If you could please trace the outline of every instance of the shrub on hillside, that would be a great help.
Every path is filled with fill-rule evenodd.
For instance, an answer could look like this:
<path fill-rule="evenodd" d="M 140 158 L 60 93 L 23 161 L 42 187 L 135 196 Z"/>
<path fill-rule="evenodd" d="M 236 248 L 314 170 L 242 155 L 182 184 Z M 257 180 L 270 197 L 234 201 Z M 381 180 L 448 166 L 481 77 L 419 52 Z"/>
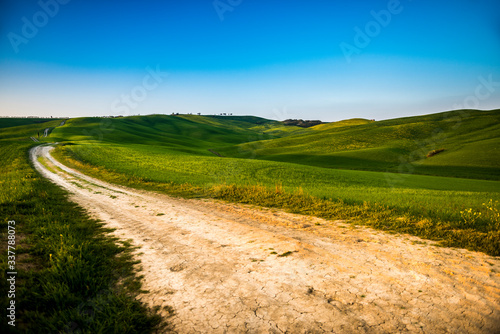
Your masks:
<path fill-rule="evenodd" d="M 429 158 L 435 155 L 444 151 L 446 149 L 438 149 L 431 151 L 425 156 L 428 158 Z"/>

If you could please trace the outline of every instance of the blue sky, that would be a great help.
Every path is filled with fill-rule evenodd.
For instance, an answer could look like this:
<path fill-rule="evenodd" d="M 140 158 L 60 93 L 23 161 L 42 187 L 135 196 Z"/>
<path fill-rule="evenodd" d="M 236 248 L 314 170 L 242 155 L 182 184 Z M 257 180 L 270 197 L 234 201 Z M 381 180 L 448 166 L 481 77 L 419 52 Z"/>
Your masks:
<path fill-rule="evenodd" d="M 354 1 L 312 0 L 306 1 L 244 0 L 171 1 L 53 0 L 29 1 L 3 0 L 0 6 L 0 116 L 62 116 L 123 115 L 180 112 L 209 114 L 225 112 L 237 115 L 250 114 L 274 119 L 297 118 L 331 121 L 356 117 L 382 119 L 430 113 L 465 107 L 484 109 L 500 108 L 500 2 L 496 0 L 431 1 L 427 0 Z"/>

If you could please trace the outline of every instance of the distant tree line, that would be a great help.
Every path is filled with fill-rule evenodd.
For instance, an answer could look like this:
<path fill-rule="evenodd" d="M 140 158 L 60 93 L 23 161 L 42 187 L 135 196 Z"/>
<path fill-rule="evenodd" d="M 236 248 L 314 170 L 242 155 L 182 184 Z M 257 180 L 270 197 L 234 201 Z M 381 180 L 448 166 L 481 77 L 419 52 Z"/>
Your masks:
<path fill-rule="evenodd" d="M 319 120 L 312 120 L 292 119 L 288 119 L 283 121 L 283 124 L 286 125 L 303 127 L 305 128 L 310 127 L 321 124 L 323 124 L 325 123 Z"/>
<path fill-rule="evenodd" d="M 52 119 L 55 117 L 51 116 L 0 116 L 0 118 L 8 118 L 25 119 Z M 56 119 L 69 119 L 69 117 L 56 117 Z"/>

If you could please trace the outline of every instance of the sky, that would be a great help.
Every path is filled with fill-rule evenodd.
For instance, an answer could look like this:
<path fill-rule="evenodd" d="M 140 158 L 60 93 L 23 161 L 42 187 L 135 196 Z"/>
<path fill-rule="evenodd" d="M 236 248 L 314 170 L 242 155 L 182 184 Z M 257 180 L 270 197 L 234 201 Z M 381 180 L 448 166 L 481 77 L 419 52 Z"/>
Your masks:
<path fill-rule="evenodd" d="M 352 118 L 384 119 L 425 114 L 463 108 L 486 109 L 500 108 L 500 0 L 359 0 L 305 0 L 301 1 L 253 0 L 146 0 L 140 1 L 88 0 L 0 0 L 0 116 L 42 116 L 65 117 L 184 113 L 254 115 L 279 120 L 294 118 L 334 121 Z"/>

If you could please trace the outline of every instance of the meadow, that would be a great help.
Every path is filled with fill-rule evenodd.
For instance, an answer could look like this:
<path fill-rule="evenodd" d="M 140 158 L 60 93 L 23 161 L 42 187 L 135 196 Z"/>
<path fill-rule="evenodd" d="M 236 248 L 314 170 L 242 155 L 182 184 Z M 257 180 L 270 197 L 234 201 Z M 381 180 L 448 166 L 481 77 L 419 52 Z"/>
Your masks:
<path fill-rule="evenodd" d="M 65 192 L 40 176 L 29 163 L 28 150 L 35 145 L 28 137 L 46 128 L 60 125 L 60 120 L 3 128 L 0 132 L 0 238 L 5 248 L 0 263 L 2 277 L 0 281 L 0 305 L 5 311 L 11 300 L 16 301 L 16 327 L 8 325 L 5 316 L 0 326 L 0 333 L 44 333 L 67 332 L 90 333 L 118 332 L 129 333 L 149 333 L 158 328 L 168 326 L 154 310 L 149 309 L 133 298 L 141 291 L 141 282 L 137 273 L 136 262 L 132 256 L 133 247 L 126 242 L 120 242 L 109 235 L 110 230 L 103 227 L 102 223 L 91 219 L 81 208 L 69 201 Z M 15 265 L 8 262 L 6 247 L 8 240 L 8 221 L 15 221 Z M 8 298 L 9 286 L 5 276 L 12 264 L 17 272 L 15 297 Z"/>
<path fill-rule="evenodd" d="M 500 189 L 499 120 L 498 111 L 476 111 L 468 110 L 376 122 L 356 119 L 302 128 L 256 117 L 230 117 L 183 115 L 175 116 L 158 115 L 138 117 L 69 119 L 63 127 L 60 120 L 10 119 L 0 127 L 0 213 L 0 237 L 6 245 L 8 220 L 16 220 L 17 320 L 17 332 L 43 333 L 64 331 L 146 333 L 169 326 L 155 311 L 134 300 L 141 288 L 131 244 L 113 239 L 100 222 L 90 219 L 82 209 L 70 202 L 63 191 L 40 176 L 29 163 L 28 150 L 36 144 L 28 138 L 47 128 L 53 129 L 48 138 L 40 138 L 41 143 L 58 142 L 53 156 L 66 164 L 103 180 L 136 188 L 154 190 L 176 196 L 217 199 L 283 209 L 287 211 L 349 222 L 353 226 L 366 225 L 392 233 L 406 233 L 437 241 L 443 246 L 467 248 L 500 257 Z M 6 276 L 0 282 L 2 308 L 8 304 Z M 3 277 L 8 267 L 7 256 L 0 259 Z M 445 149 L 428 158 L 429 151 Z M 10 330 L 3 321 L 2 333 Z"/>
<path fill-rule="evenodd" d="M 253 117 L 164 116 L 131 117 L 112 119 L 75 119 L 52 131 L 52 140 L 63 143 L 55 153 L 57 158 L 74 167 L 105 180 L 138 188 L 153 189 L 180 196 L 218 198 L 233 201 L 282 208 L 294 212 L 350 221 L 354 224 L 364 224 L 390 231 L 408 233 L 439 241 L 442 245 L 463 247 L 500 256 L 500 225 L 498 216 L 499 184 L 499 160 L 497 151 L 499 119 L 497 111 L 457 111 L 445 113 L 377 122 L 358 119 L 320 125 L 310 128 L 286 127 L 281 123 Z M 445 151 L 426 159 L 428 152 L 443 146 Z"/>
<path fill-rule="evenodd" d="M 3 129 L 7 128 L 20 126 L 25 125 L 35 125 L 45 123 L 52 121 L 57 120 L 61 121 L 61 119 L 38 118 L 36 117 L 22 118 L 8 117 L 0 117 L 0 128 L 4 128 Z"/>
<path fill-rule="evenodd" d="M 500 152 L 500 115 L 497 110 L 488 111 L 461 110 L 428 115 L 387 120 L 375 122 L 359 119 L 330 123 L 312 127 L 306 133 L 272 140 L 264 140 L 257 143 L 241 144 L 227 149 L 235 156 L 251 144 L 254 148 L 255 158 L 275 161 L 294 162 L 321 167 L 432 175 L 484 179 L 500 180 L 500 159 L 496 158 Z M 431 158 L 426 158 L 428 153 L 440 149 L 445 150 Z"/>

